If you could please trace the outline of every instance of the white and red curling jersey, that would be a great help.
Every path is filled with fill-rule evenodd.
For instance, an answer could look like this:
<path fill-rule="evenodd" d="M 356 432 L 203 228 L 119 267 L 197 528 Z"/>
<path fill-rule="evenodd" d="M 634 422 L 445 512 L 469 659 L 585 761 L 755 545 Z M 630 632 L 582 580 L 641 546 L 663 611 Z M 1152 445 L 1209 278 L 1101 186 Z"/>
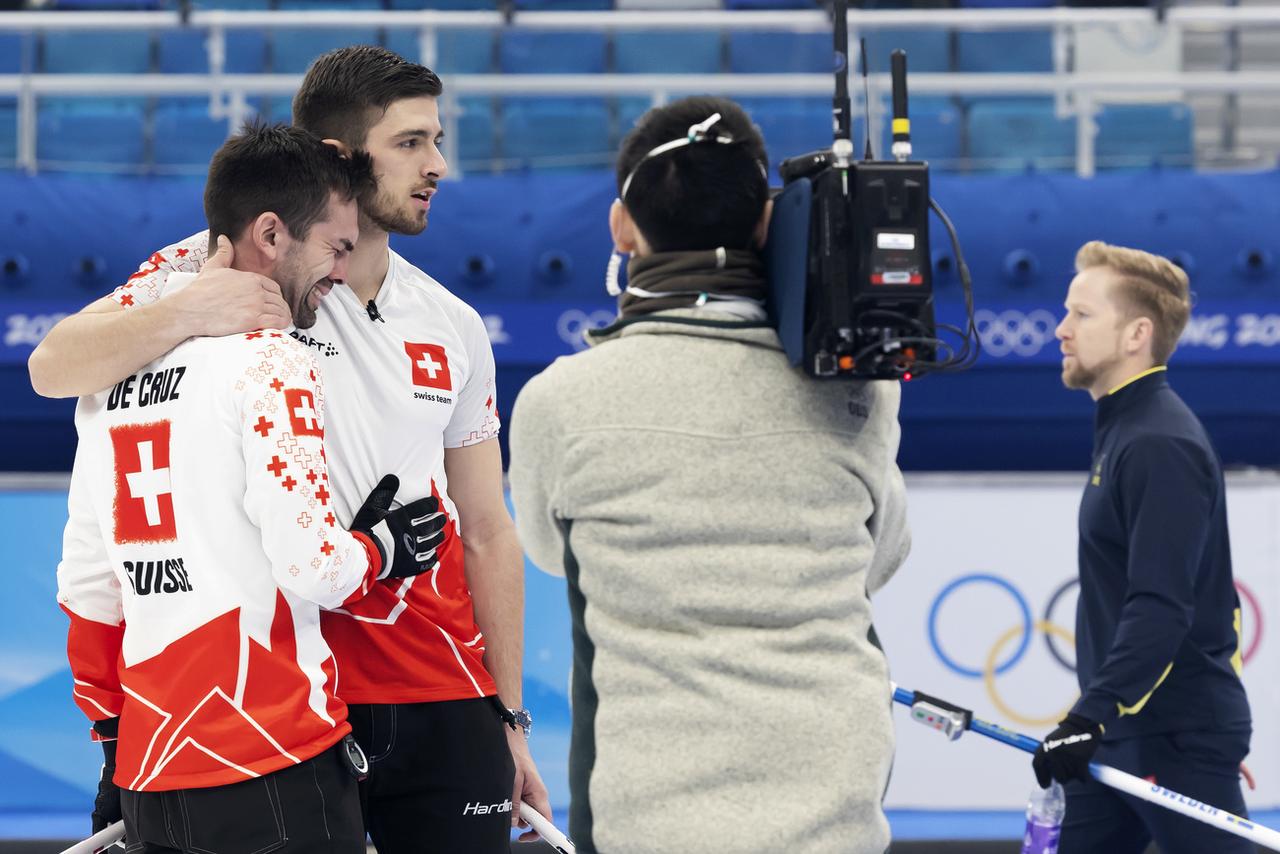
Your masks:
<path fill-rule="evenodd" d="M 320 305 L 314 327 L 289 333 L 313 352 L 324 373 L 326 438 L 335 512 L 344 526 L 386 473 L 400 478 L 399 504 L 437 495 L 450 519 L 448 539 L 440 549 L 438 569 L 406 580 L 381 582 L 360 602 L 322 614 L 323 630 L 339 662 L 339 695 L 348 703 L 401 703 L 441 701 L 496 694 L 496 686 L 483 664 L 484 639 L 476 623 L 464 569 L 456 509 L 449 496 L 444 464 L 444 450 L 488 441 L 498 436 L 494 359 L 484 323 L 476 311 L 396 253 L 390 252 L 390 266 L 376 298 L 377 320 L 347 287 L 335 287 Z M 112 295 L 125 308 L 155 302 L 170 272 L 198 270 L 207 256 L 207 231 L 159 251 Z"/>
<path fill-rule="evenodd" d="M 72 476 L 63 558 L 58 568 L 58 599 L 71 621 L 68 643 L 76 702 L 92 720 L 120 716 L 116 784 L 147 791 L 216 786 L 244 781 L 314 757 L 350 731 L 345 704 L 336 697 L 337 665 L 321 632 L 320 607 L 353 607 L 373 587 L 379 559 L 371 541 L 340 526 L 324 448 L 324 400 L 315 354 L 279 330 L 190 340 L 108 390 L 80 400 L 75 414 L 79 440 Z"/>

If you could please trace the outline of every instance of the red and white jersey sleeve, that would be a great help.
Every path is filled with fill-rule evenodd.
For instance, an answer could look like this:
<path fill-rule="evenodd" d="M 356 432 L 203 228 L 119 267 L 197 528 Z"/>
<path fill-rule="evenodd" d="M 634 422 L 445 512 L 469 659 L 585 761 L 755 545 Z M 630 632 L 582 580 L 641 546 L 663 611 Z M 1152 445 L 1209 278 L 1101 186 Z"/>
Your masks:
<path fill-rule="evenodd" d="M 70 619 L 67 648 L 73 679 L 73 694 L 77 706 L 93 721 L 119 716 L 125 700 L 117 671 L 124 631 L 120 583 L 110 561 L 86 480 L 89 468 L 78 451 L 72 473 L 68 502 L 69 519 L 64 533 L 63 556 L 57 571 L 59 604 Z"/>
<path fill-rule="evenodd" d="M 170 273 L 179 272 L 197 273 L 208 257 L 208 231 L 203 231 L 153 253 L 131 276 L 109 296 L 112 300 L 126 309 L 156 302 L 164 291 L 166 281 Z"/>
<path fill-rule="evenodd" d="M 215 339 L 192 339 L 109 390 L 80 400 L 76 420 L 80 437 L 64 557 L 59 569 L 59 599 L 73 619 L 69 647 L 79 703 L 91 717 L 121 716 L 115 782 L 128 789 L 149 791 L 224 785 L 260 776 L 317 755 L 347 733 L 346 707 L 335 695 L 338 665 L 320 632 L 320 605 L 357 604 L 376 572 L 367 541 L 342 530 L 329 508 L 329 476 L 323 444 L 323 392 L 313 359 L 301 344 L 275 330 Z"/>
<path fill-rule="evenodd" d="M 262 342 L 263 360 L 247 366 L 237 386 L 244 452 L 245 476 L 244 509 L 250 521 L 261 531 L 263 548 L 271 565 L 278 586 L 326 609 L 353 603 L 367 594 L 381 568 L 379 551 L 365 534 L 352 534 L 337 525 L 324 445 L 324 395 L 314 358 L 278 331 L 261 331 L 244 334 L 245 340 Z"/>
<path fill-rule="evenodd" d="M 473 310 L 463 315 L 459 324 L 460 336 L 468 352 L 469 371 L 457 397 L 452 415 L 442 436 L 445 448 L 454 448 L 477 444 L 497 437 L 500 430 L 500 421 L 496 406 L 495 362 L 490 341 L 482 320 Z"/>

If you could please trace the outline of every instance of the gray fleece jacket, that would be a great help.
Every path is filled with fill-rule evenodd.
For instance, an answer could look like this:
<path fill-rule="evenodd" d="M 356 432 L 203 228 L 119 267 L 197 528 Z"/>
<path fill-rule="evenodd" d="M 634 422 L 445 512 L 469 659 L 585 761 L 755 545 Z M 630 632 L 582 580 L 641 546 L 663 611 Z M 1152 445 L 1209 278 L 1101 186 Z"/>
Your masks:
<path fill-rule="evenodd" d="M 884 852 L 890 833 L 881 806 L 894 748 L 887 661 L 874 640 L 870 596 L 888 580 L 909 551 L 903 482 L 895 461 L 899 440 L 897 383 L 813 381 L 788 365 L 774 331 L 704 311 L 676 310 L 637 319 L 591 350 L 558 360 L 524 387 L 512 414 L 510 481 L 520 539 L 535 565 L 568 578 L 574 647 L 570 833 L 581 852 Z"/>

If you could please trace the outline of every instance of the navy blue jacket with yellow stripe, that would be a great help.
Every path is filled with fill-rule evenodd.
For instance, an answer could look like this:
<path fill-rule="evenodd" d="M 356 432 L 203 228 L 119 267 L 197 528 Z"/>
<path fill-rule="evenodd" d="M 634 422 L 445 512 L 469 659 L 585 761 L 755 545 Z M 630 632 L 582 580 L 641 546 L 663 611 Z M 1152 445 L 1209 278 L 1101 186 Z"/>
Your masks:
<path fill-rule="evenodd" d="M 1249 730 L 1251 723 L 1248 701 L 1240 677 L 1240 606 L 1233 579 L 1221 464 L 1200 421 L 1168 385 L 1163 367 L 1140 375 L 1097 402 L 1093 464 L 1079 512 L 1079 553 L 1080 591 L 1076 625 L 1077 673 L 1082 695 L 1072 711 L 1105 725 L 1105 740 L 1186 730 Z"/>

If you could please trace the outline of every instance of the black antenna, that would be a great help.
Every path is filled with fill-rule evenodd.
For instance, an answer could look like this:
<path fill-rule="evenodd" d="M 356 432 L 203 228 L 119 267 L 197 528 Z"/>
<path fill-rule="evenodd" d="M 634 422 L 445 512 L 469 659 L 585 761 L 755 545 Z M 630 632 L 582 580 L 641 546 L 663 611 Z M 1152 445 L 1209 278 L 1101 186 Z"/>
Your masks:
<path fill-rule="evenodd" d="M 837 0 L 834 9 L 834 55 L 835 89 L 833 100 L 833 130 L 835 139 L 851 140 L 851 103 L 848 90 L 848 69 L 847 0 Z"/>
<path fill-rule="evenodd" d="M 865 132 L 865 143 L 864 160 L 869 161 L 874 159 L 872 145 L 870 96 L 869 89 L 869 76 L 866 41 L 864 36 L 860 41 L 861 67 L 864 86 Z"/>
<path fill-rule="evenodd" d="M 906 53 L 898 48 L 891 53 L 892 103 L 892 155 L 897 161 L 904 162 L 910 159 L 912 151 L 910 140 L 910 125 L 908 111 L 908 102 L 906 72 Z"/>

